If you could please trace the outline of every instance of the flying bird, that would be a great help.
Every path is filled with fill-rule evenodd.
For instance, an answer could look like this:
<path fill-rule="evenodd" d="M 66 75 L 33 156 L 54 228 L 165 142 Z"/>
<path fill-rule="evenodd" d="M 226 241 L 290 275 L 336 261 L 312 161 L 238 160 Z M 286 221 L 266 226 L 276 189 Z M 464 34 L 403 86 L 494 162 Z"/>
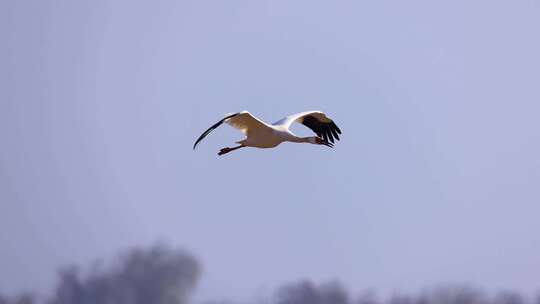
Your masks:
<path fill-rule="evenodd" d="M 240 146 L 222 148 L 217 155 L 222 155 L 244 147 L 269 148 L 273 148 L 284 142 L 307 143 L 318 145 L 322 145 L 333 148 L 334 144 L 334 139 L 339 140 L 340 129 L 325 113 L 318 111 L 308 111 L 295 114 L 286 117 L 272 124 L 268 124 L 257 118 L 247 111 L 244 111 L 227 115 L 204 132 L 196 141 L 193 147 L 194 150 L 201 140 L 224 122 L 244 133 L 247 137 L 240 141 L 236 142 Z M 301 123 L 311 129 L 318 136 L 300 137 L 292 133 L 289 129 L 293 122 Z"/>

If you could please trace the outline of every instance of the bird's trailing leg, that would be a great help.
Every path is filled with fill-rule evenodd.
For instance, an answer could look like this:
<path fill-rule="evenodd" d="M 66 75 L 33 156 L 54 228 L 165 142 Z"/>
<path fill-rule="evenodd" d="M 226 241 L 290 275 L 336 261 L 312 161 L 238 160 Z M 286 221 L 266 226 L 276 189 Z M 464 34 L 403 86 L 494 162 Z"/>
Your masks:
<path fill-rule="evenodd" d="M 238 149 L 246 146 L 242 145 L 239 145 L 239 146 L 231 148 L 227 147 L 226 148 L 222 148 L 218 153 L 218 155 L 222 155 Z"/>

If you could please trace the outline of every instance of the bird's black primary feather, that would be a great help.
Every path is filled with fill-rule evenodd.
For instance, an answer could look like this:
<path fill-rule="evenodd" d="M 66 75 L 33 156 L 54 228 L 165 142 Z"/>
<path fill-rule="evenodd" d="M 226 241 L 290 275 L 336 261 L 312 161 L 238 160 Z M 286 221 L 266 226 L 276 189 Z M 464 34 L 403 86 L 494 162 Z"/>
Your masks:
<path fill-rule="evenodd" d="M 195 149 L 199 142 L 204 138 L 211 132 L 218 127 L 226 120 L 240 114 L 241 113 L 234 113 L 224 118 L 218 122 L 216 123 L 204 132 L 196 141 L 193 147 L 193 149 Z"/>
<path fill-rule="evenodd" d="M 341 134 L 341 131 L 337 125 L 333 121 L 327 122 L 322 122 L 318 120 L 315 116 L 308 115 L 303 118 L 301 123 L 303 124 L 315 132 L 317 136 L 321 137 L 326 141 L 330 140 L 334 144 L 334 138 L 339 141 L 340 139 L 338 134 Z"/>

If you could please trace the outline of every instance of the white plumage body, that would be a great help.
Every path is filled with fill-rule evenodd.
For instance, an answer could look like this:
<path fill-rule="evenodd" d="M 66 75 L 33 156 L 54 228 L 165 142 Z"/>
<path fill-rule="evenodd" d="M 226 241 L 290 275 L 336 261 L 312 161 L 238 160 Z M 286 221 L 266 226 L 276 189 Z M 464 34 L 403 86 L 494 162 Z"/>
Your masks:
<path fill-rule="evenodd" d="M 275 126 L 264 123 L 266 122 L 261 121 L 246 111 L 242 111 L 237 115 L 224 121 L 226 123 L 239 130 L 245 134 L 246 139 L 236 142 L 248 147 L 267 148 L 273 148 L 285 141 L 285 135 L 283 130 L 279 130 Z"/>

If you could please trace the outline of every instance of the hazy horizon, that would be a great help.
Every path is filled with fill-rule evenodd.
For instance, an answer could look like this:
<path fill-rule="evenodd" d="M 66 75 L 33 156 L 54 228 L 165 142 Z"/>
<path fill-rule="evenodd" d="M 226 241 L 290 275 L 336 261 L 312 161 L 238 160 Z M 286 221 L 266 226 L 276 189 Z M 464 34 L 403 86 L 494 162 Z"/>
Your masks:
<path fill-rule="evenodd" d="M 193 300 L 193 295 L 197 288 L 203 266 L 199 260 L 188 251 L 182 248 L 176 248 L 162 242 L 151 245 L 130 247 L 123 250 L 114 258 L 101 259 L 88 265 L 66 265 L 59 269 L 55 285 L 46 293 L 36 293 L 30 290 L 17 294 L 8 295 L 0 293 L 0 304 L 88 304 L 103 303 L 126 304 L 185 304 L 190 303 L 213 304 L 352 304 L 529 304 L 540 304 L 540 293 L 529 295 L 506 289 L 488 292 L 470 283 L 450 283 L 427 286 L 415 292 L 406 292 L 394 290 L 390 293 L 383 293 L 373 288 L 349 288 L 337 279 L 318 282 L 308 279 L 301 279 L 280 284 L 272 290 L 259 290 L 256 294 L 244 295 L 242 300 L 235 299 L 217 298 Z"/>

